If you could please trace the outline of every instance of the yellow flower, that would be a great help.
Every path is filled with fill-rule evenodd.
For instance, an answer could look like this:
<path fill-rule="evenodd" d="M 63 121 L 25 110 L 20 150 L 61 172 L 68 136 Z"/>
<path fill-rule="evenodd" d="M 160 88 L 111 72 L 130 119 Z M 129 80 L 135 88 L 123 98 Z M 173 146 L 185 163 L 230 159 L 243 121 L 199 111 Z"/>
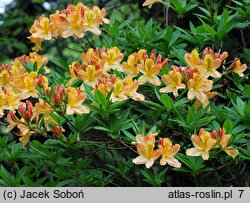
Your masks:
<path fill-rule="evenodd" d="M 136 145 L 139 156 L 134 159 L 133 158 L 133 163 L 137 165 L 145 164 L 146 168 L 148 168 L 148 169 L 153 165 L 155 160 L 158 159 L 161 154 L 161 152 L 159 149 L 155 150 L 154 151 L 155 143 L 155 136 L 159 135 L 158 134 L 158 133 L 151 133 L 145 136 L 138 134 L 136 137 L 137 142 L 132 142 L 132 144 Z"/>
<path fill-rule="evenodd" d="M 143 101 L 145 99 L 144 95 L 138 93 L 137 90 L 139 86 L 139 82 L 136 80 L 133 81 L 131 76 L 127 76 L 124 80 L 125 83 L 126 95 L 136 101 Z"/>
<path fill-rule="evenodd" d="M 43 100 L 39 98 L 39 102 L 35 104 L 35 107 L 33 109 L 34 114 L 37 115 L 43 114 L 44 123 L 47 128 L 48 131 L 49 129 L 49 127 L 48 127 L 50 123 L 55 123 L 55 121 L 50 115 L 54 110 L 48 103 Z"/>
<path fill-rule="evenodd" d="M 189 66 L 193 68 L 194 67 L 198 67 L 200 64 L 200 58 L 197 50 L 196 49 L 194 50 L 190 53 L 185 54 L 185 60 Z"/>
<path fill-rule="evenodd" d="M 241 64 L 240 60 L 238 59 L 236 59 L 230 67 L 234 68 L 231 70 L 231 71 L 237 74 L 241 77 L 245 76 L 244 75 L 243 73 L 247 68 L 246 64 Z"/>
<path fill-rule="evenodd" d="M 127 99 L 126 92 L 126 90 L 124 86 L 123 80 L 119 78 L 118 77 L 114 84 L 113 89 L 111 96 L 111 100 L 112 102 L 123 101 Z"/>
<path fill-rule="evenodd" d="M 212 138 L 212 137 L 211 133 L 208 132 L 203 129 L 201 129 L 198 135 L 194 134 L 191 138 L 192 142 L 194 146 L 194 148 L 187 149 L 186 151 L 186 155 L 191 156 L 203 156 L 201 157 L 205 160 L 208 160 L 209 158 L 209 151 L 214 147 L 216 143 L 216 139 Z"/>
<path fill-rule="evenodd" d="M 21 141 L 24 147 L 29 143 L 30 139 L 31 136 L 36 133 L 35 131 L 31 131 L 28 127 L 22 124 L 19 124 L 18 126 L 19 132 L 20 134 L 18 135 L 22 137 L 19 138 L 20 143 Z"/>
<path fill-rule="evenodd" d="M 208 101 L 207 99 L 205 103 L 201 103 L 197 98 L 195 101 L 196 109 L 199 109 L 200 105 L 202 104 L 203 109 L 204 108 L 208 105 L 209 101 L 208 100 L 213 98 L 213 97 L 217 95 L 217 92 L 205 92 L 206 96 L 207 94 Z"/>
<path fill-rule="evenodd" d="M 39 38 L 43 39 L 48 40 L 52 39 L 52 36 L 50 22 L 49 18 L 44 16 L 43 14 L 42 16 L 40 16 L 38 20 L 35 20 L 33 27 L 33 29 L 31 28 L 30 32 L 32 32 L 32 37 L 35 38 Z"/>
<path fill-rule="evenodd" d="M 138 69 L 143 75 L 138 79 L 139 83 L 139 84 L 143 84 L 147 82 L 148 82 L 156 86 L 160 86 L 161 85 L 161 81 L 160 80 L 157 76 L 159 73 L 162 67 L 161 64 L 155 64 L 153 60 L 151 59 L 146 59 L 144 64 L 140 64 L 138 65 Z"/>
<path fill-rule="evenodd" d="M 86 106 L 81 105 L 86 98 L 86 94 L 80 91 L 79 89 L 71 87 L 67 87 L 69 88 L 66 88 L 66 92 L 68 99 L 67 107 L 66 109 L 66 113 L 67 115 L 71 115 L 75 113 L 80 115 L 82 114 L 86 114 L 90 112 L 90 109 Z"/>
<path fill-rule="evenodd" d="M 88 84 L 90 86 L 95 87 L 97 82 L 98 82 L 99 78 L 102 76 L 102 72 L 99 68 L 98 70 L 95 65 L 88 65 L 85 70 L 85 71 L 83 70 L 79 70 L 78 75 L 79 78 L 84 81 L 84 83 Z"/>
<path fill-rule="evenodd" d="M 214 58 L 211 54 L 206 54 L 204 58 L 201 62 L 199 69 L 200 73 L 203 77 L 208 78 L 210 76 L 216 78 L 220 78 L 221 76 L 221 74 L 215 69 L 218 69 L 220 66 L 222 62 L 222 60 L 218 58 Z"/>
<path fill-rule="evenodd" d="M 169 164 L 171 166 L 179 168 L 181 167 L 181 163 L 174 157 L 176 153 L 180 150 L 180 145 L 178 144 L 172 145 L 172 142 L 167 138 L 160 138 L 159 141 L 159 149 L 160 149 L 162 154 L 162 158 L 160 160 L 160 165 L 164 165 Z"/>
<path fill-rule="evenodd" d="M 177 97 L 179 95 L 178 92 L 179 89 L 185 89 L 186 87 L 186 85 L 182 83 L 182 74 L 179 72 L 173 71 L 169 71 L 167 75 L 166 74 L 162 76 L 162 81 L 165 83 L 166 87 L 160 89 L 160 92 L 163 93 L 169 93 L 173 92 L 174 96 Z"/>
<path fill-rule="evenodd" d="M 143 4 L 143 6 L 148 6 L 150 9 L 154 3 L 157 3 L 162 1 L 160 0 L 146 0 Z"/>
<path fill-rule="evenodd" d="M 12 81 L 10 83 L 15 93 L 16 92 L 20 98 L 25 99 L 29 97 L 32 97 L 37 98 L 37 92 L 36 88 L 37 82 L 36 80 L 38 76 L 37 72 L 33 72 L 33 71 L 29 73 L 26 73 L 16 78 Z"/>
<path fill-rule="evenodd" d="M 231 137 L 231 135 L 229 134 L 225 134 L 225 129 L 219 129 L 217 134 L 216 131 L 213 131 L 212 134 L 213 138 L 217 140 L 217 142 L 219 142 L 221 148 L 230 156 L 234 158 L 234 157 L 238 155 L 238 153 L 239 153 L 237 149 L 233 148 L 232 146 L 228 146 L 228 143 Z"/>
<path fill-rule="evenodd" d="M 123 72 L 123 68 L 121 64 L 122 63 L 120 63 L 124 56 L 117 47 L 113 47 L 108 49 L 106 50 L 108 51 L 102 52 L 101 56 L 102 58 L 105 62 L 104 67 L 104 71 L 108 71 L 112 69 L 115 70 L 119 70 L 117 71 Z"/>
<path fill-rule="evenodd" d="M 189 91 L 188 92 L 188 99 L 192 99 L 195 98 L 201 102 L 201 103 L 206 104 L 208 100 L 208 97 L 206 93 L 208 93 L 212 88 L 213 81 L 211 80 L 206 79 L 198 74 L 196 73 L 194 73 L 193 76 L 193 78 L 189 79 L 187 84 L 188 86 Z"/>
<path fill-rule="evenodd" d="M 134 53 L 130 55 L 129 56 L 127 60 L 127 62 L 123 62 L 122 66 L 123 66 L 124 71 L 130 75 L 131 77 L 135 77 L 137 76 L 139 72 L 137 68 L 138 60 L 138 58 L 137 53 Z"/>

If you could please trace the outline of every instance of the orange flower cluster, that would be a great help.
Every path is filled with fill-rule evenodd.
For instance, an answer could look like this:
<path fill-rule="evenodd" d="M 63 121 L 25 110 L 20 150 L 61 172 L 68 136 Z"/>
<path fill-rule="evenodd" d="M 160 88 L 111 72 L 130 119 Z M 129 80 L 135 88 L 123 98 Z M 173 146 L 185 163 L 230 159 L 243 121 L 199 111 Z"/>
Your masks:
<path fill-rule="evenodd" d="M 159 134 L 157 133 L 149 133 L 149 134 L 145 136 L 141 135 L 140 134 L 136 135 L 136 142 L 132 142 L 132 144 L 136 145 L 139 156 L 134 159 L 133 158 L 133 163 L 137 164 L 138 165 L 145 164 L 146 168 L 150 168 L 154 163 L 156 159 L 158 159 L 161 155 L 160 164 L 160 165 L 164 165 L 168 164 L 171 166 L 179 168 L 181 167 L 181 163 L 174 157 L 176 153 L 180 150 L 180 145 L 178 144 L 173 145 L 169 138 L 160 138 L 158 144 L 158 149 L 154 149 L 155 147 L 155 137 Z"/>
<path fill-rule="evenodd" d="M 139 156 L 132 160 L 134 164 L 139 165 L 145 164 L 146 168 L 151 168 L 155 161 L 161 156 L 160 165 L 164 165 L 169 164 L 169 165 L 177 168 L 181 167 L 181 163 L 174 157 L 180 149 L 180 144 L 175 144 L 173 145 L 169 138 L 159 138 L 158 147 L 159 148 L 155 149 L 155 138 L 159 133 L 149 133 L 148 135 L 144 136 L 140 134 L 136 135 L 136 142 L 132 142 L 133 145 L 136 145 Z M 229 134 L 225 134 L 225 129 L 219 129 L 217 133 L 214 129 L 211 133 L 204 130 L 205 129 L 200 129 L 198 135 L 194 134 L 191 138 L 194 148 L 186 149 L 186 155 L 191 156 L 201 156 L 205 160 L 209 160 L 209 151 L 213 148 L 218 148 L 226 152 L 229 156 L 234 157 L 238 155 L 238 150 L 233 147 L 228 145 L 231 135 Z"/>
<path fill-rule="evenodd" d="M 22 102 L 20 101 L 30 97 L 37 98 L 38 96 L 36 86 L 44 87 L 48 87 L 48 82 L 47 78 L 43 75 L 39 75 L 38 72 L 41 67 L 46 65 L 48 61 L 45 57 L 33 52 L 29 54 L 29 56 L 24 55 L 15 59 L 10 65 L 5 65 L 1 64 L 0 67 L 0 117 L 4 116 L 4 109 L 9 110 L 15 110 Z M 27 72 L 23 64 L 35 64 L 35 62 L 37 67 L 37 71 Z"/>
<path fill-rule="evenodd" d="M 223 65 L 223 61 L 227 58 L 228 54 L 227 52 L 219 53 L 215 53 L 211 48 L 206 48 L 202 53 L 202 57 L 201 59 L 197 50 L 193 50 L 192 52 L 185 55 L 185 60 L 188 65 L 187 67 L 182 67 L 172 66 L 172 70 L 166 74 L 162 76 L 162 80 L 166 86 L 160 89 L 160 92 L 165 93 L 173 93 L 176 98 L 179 95 L 177 90 L 187 88 L 188 90 L 187 98 L 191 100 L 191 99 L 195 99 L 197 109 L 201 103 L 204 109 L 208 104 L 209 99 L 213 98 L 217 93 L 215 92 L 211 92 L 213 86 L 213 82 L 209 77 L 217 78 L 221 78 L 221 73 L 216 70 Z M 242 78 L 243 73 L 247 68 L 245 63 L 243 66 L 237 58 L 229 68 L 233 72 L 238 73 Z"/>
<path fill-rule="evenodd" d="M 60 11 L 56 11 L 56 13 L 52 14 L 48 17 L 46 17 L 43 15 L 37 20 L 35 21 L 30 30 L 31 36 L 27 38 L 32 42 L 36 44 L 34 50 L 37 51 L 41 49 L 41 45 L 43 40 L 47 40 L 56 39 L 60 36 L 64 38 L 72 37 L 77 38 L 84 38 L 85 32 L 89 31 L 97 35 L 101 34 L 99 27 L 103 22 L 107 24 L 109 23 L 109 20 L 105 18 L 106 14 L 105 9 L 101 9 L 96 6 L 90 8 L 80 3 L 76 5 L 68 5 L 66 9 Z"/>
<path fill-rule="evenodd" d="M 213 129 L 212 133 L 208 132 L 203 129 L 201 129 L 198 135 L 194 134 L 191 138 L 194 148 L 191 148 L 186 150 L 186 154 L 190 156 L 203 156 L 201 157 L 205 160 L 209 160 L 209 151 L 213 148 L 219 148 L 226 152 L 229 156 L 233 157 L 233 158 L 238 155 L 238 150 L 232 147 L 233 146 L 228 146 L 229 141 L 231 137 L 231 135 L 229 134 L 225 134 L 225 129 L 220 129 L 219 128 L 218 133 L 214 130 Z"/>
<path fill-rule="evenodd" d="M 9 131 L 16 127 L 19 129 L 19 136 L 21 136 L 19 140 L 23 143 L 24 147 L 29 142 L 30 138 L 33 134 L 40 134 L 47 137 L 47 132 L 52 131 L 57 137 L 65 130 L 52 118 L 51 114 L 55 112 L 53 105 L 58 105 L 57 109 L 62 113 L 67 115 L 80 114 L 85 114 L 90 112 L 90 109 L 82 104 L 86 98 L 85 93 L 81 92 L 78 88 L 70 87 L 66 88 L 62 85 L 55 87 L 52 93 L 50 86 L 45 89 L 46 96 L 52 100 L 49 103 L 40 98 L 38 102 L 33 106 L 29 100 L 26 100 L 26 105 L 22 104 L 18 106 L 17 110 L 18 114 L 21 119 L 16 116 L 14 110 L 12 110 L 8 113 L 7 118 L 9 125 L 7 129 Z"/>
<path fill-rule="evenodd" d="M 104 48 L 100 50 L 96 49 L 89 49 L 86 53 L 82 53 L 82 63 L 77 62 L 73 62 L 70 66 L 70 71 L 71 79 L 68 84 L 71 85 L 73 81 L 78 78 L 90 86 L 94 88 L 94 92 L 97 90 L 101 91 L 103 95 L 107 96 L 112 89 L 111 102 L 122 101 L 131 98 L 137 101 L 141 101 L 144 100 L 144 96 L 136 92 L 140 84 L 143 84 L 149 81 L 151 84 L 159 86 L 161 82 L 157 75 L 158 75 L 163 68 L 167 65 L 169 59 L 162 61 L 162 57 L 160 54 L 157 58 L 154 50 L 149 58 L 147 50 L 140 50 L 134 53 L 129 56 L 127 61 L 120 64 L 124 56 L 117 47 L 113 47 L 108 49 Z M 115 70 L 125 75 L 123 79 L 115 75 Z M 134 80 L 132 79 L 138 76 L 138 80 Z M 84 89 L 82 85 L 81 89 Z"/>

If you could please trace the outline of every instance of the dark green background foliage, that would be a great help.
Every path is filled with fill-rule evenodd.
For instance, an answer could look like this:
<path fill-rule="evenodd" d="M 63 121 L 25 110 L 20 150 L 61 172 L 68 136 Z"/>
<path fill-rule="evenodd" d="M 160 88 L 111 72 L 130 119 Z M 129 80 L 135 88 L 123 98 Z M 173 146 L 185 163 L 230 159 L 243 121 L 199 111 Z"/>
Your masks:
<path fill-rule="evenodd" d="M 250 97 L 249 68 L 245 73 L 246 77 L 242 78 L 235 74 L 223 76 L 214 90 L 219 93 L 210 105 L 211 111 L 203 109 L 196 110 L 194 105 L 189 105 L 187 99 L 174 100 L 166 94 L 160 95 L 158 91 L 153 92 L 151 87 L 145 86 L 143 92 L 148 100 L 140 103 L 132 102 L 124 107 L 122 103 L 111 104 L 99 95 L 92 95 L 90 90 L 88 97 L 96 101 L 96 108 L 88 115 L 72 117 L 75 128 L 71 125 L 65 126 L 68 143 L 60 139 L 56 140 L 37 138 L 25 149 L 18 140 L 18 136 L 5 132 L 6 123 L 1 122 L 0 147 L 0 185 L 5 186 L 233 186 L 249 186 L 250 176 L 250 144 L 249 140 L 250 126 Z M 240 1 L 232 0 L 218 0 L 192 1 L 171 0 L 171 7 L 167 10 L 161 4 L 156 4 L 150 9 L 142 7 L 143 0 L 133 1 L 112 0 L 80 1 L 56 1 L 32 0 L 26 1 L 16 0 L 6 7 L 6 12 L 0 16 L 0 63 L 6 63 L 18 56 L 29 53 L 33 44 L 28 43 L 29 29 L 35 20 L 44 13 L 48 15 L 58 9 L 64 9 L 68 3 L 75 4 L 81 2 L 87 5 L 98 5 L 107 9 L 108 17 L 111 21 L 110 25 L 103 26 L 103 35 L 98 36 L 86 35 L 96 48 L 116 46 L 125 53 L 125 58 L 130 54 L 141 49 L 153 50 L 169 58 L 169 68 L 173 64 L 185 66 L 184 54 L 196 48 L 201 51 L 206 47 L 212 47 L 216 52 L 223 51 L 229 51 L 228 63 L 232 62 L 236 56 L 250 67 L 250 47 L 250 4 L 249 0 Z M 131 142 L 137 133 L 142 134 L 151 131 L 158 131 L 167 136 L 175 135 L 172 140 L 177 143 L 185 138 L 188 144 L 180 143 L 184 150 L 176 156 L 182 163 L 183 167 L 179 169 L 173 169 L 169 167 L 153 166 L 151 170 L 146 170 L 145 167 L 132 164 L 132 159 L 137 156 L 136 149 L 127 144 Z M 211 131 L 223 126 L 231 134 L 240 154 L 234 159 L 230 158 L 223 153 L 208 161 L 203 161 L 202 157 L 190 157 L 182 155 L 186 148 L 191 147 L 190 136 L 201 128 Z M 47 65 L 53 70 L 49 79 L 58 85 L 66 83 L 65 71 L 73 60 L 80 60 L 80 52 L 74 52 L 68 48 L 80 50 L 81 46 L 72 39 L 55 41 L 45 41 L 41 53 L 54 60 Z M 83 38 L 82 43 L 83 47 L 90 48 L 88 42 Z M 50 10 L 43 7 L 45 1 L 50 5 Z M 92 124 L 96 125 L 94 129 L 90 129 Z M 146 115 L 155 115 L 152 118 Z M 82 141 L 78 142 L 79 137 Z"/>

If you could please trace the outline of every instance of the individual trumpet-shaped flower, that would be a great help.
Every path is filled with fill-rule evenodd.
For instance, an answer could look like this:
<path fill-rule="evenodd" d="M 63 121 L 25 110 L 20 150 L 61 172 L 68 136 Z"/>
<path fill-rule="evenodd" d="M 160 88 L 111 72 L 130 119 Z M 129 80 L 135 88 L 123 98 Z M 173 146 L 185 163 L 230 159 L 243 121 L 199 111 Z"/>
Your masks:
<path fill-rule="evenodd" d="M 200 64 L 201 59 L 200 59 L 198 51 L 196 49 L 194 50 L 190 53 L 185 54 L 185 60 L 189 66 L 193 68 L 195 67 L 197 68 Z"/>
<path fill-rule="evenodd" d="M 95 87 L 95 86 L 99 79 L 102 75 L 102 71 L 97 67 L 93 65 L 88 65 L 86 68 L 86 70 L 81 72 L 80 70 L 79 74 L 79 78 L 83 79 L 84 83 L 85 83 L 93 87 Z"/>
<path fill-rule="evenodd" d="M 20 143 L 21 141 L 24 147 L 29 143 L 30 139 L 30 137 L 34 134 L 35 134 L 37 133 L 26 126 L 27 125 L 20 124 L 19 126 L 18 124 L 19 134 L 17 135 L 22 136 L 19 139 Z"/>
<path fill-rule="evenodd" d="M 173 71 L 169 71 L 167 75 L 166 74 L 162 76 L 162 81 L 165 83 L 166 87 L 160 89 L 160 92 L 163 93 L 169 93 L 173 92 L 174 96 L 177 97 L 179 95 L 178 92 L 179 89 L 185 89 L 186 87 L 186 85 L 182 83 L 182 76 L 180 72 Z"/>
<path fill-rule="evenodd" d="M 84 37 L 85 33 L 84 32 L 84 24 L 87 24 L 84 19 L 85 15 L 84 15 L 87 9 L 83 4 L 80 3 L 75 6 L 73 5 L 68 5 L 67 9 L 63 11 L 66 11 L 61 14 L 66 14 L 60 16 L 64 17 L 64 23 L 62 23 L 62 36 L 63 38 L 67 38 L 72 36 L 75 38 L 80 38 Z"/>
<path fill-rule="evenodd" d="M 121 64 L 121 60 L 122 60 L 124 56 L 117 47 L 113 47 L 109 49 L 108 49 L 104 52 L 102 52 L 101 56 L 102 58 L 105 62 L 104 67 L 104 71 L 108 71 L 112 69 L 115 70 L 119 70 L 117 71 L 123 72 L 123 69 Z"/>
<path fill-rule="evenodd" d="M 119 78 L 117 78 L 114 84 L 113 89 L 111 96 L 111 100 L 112 102 L 123 101 L 127 99 L 126 93 L 126 89 L 125 89 L 123 80 Z"/>
<path fill-rule="evenodd" d="M 208 97 L 206 93 L 210 92 L 210 91 L 212 88 L 213 81 L 211 80 L 209 80 L 203 77 L 197 73 L 194 73 L 192 78 L 188 80 L 187 85 L 189 90 L 188 91 L 188 99 L 192 99 L 195 98 L 201 102 L 201 103 L 206 104 L 208 100 Z"/>
<path fill-rule="evenodd" d="M 154 3 L 157 3 L 162 1 L 160 0 L 146 0 L 143 4 L 143 6 L 148 6 L 150 9 Z"/>
<path fill-rule="evenodd" d="M 139 72 L 137 68 L 138 60 L 138 58 L 137 53 L 134 53 L 130 55 L 129 56 L 127 60 L 127 62 L 123 62 L 122 64 L 124 71 L 124 72 L 128 73 L 131 77 L 135 77 L 137 76 Z"/>
<path fill-rule="evenodd" d="M 208 99 L 209 100 L 213 98 L 213 97 L 217 95 L 217 92 L 205 92 L 206 96 L 207 94 L 208 101 L 207 99 L 205 103 L 200 103 L 202 102 L 197 99 L 195 101 L 196 109 L 200 109 L 199 108 L 201 104 L 203 108 L 207 108 L 206 107 L 209 103 Z"/>
<path fill-rule="evenodd" d="M 154 149 L 155 145 L 155 136 L 159 135 L 157 134 L 159 133 L 151 133 L 145 136 L 138 134 L 136 137 L 137 142 L 132 142 L 132 144 L 136 145 L 139 156 L 134 159 L 133 158 L 133 163 L 137 165 L 140 165 L 145 164 L 146 168 L 148 168 L 149 169 L 154 163 L 156 159 L 158 159 L 161 154 L 161 150 L 157 149 L 156 150 Z"/>
<path fill-rule="evenodd" d="M 221 74 L 215 69 L 217 69 L 221 66 L 222 62 L 223 61 L 219 58 L 214 58 L 213 55 L 209 54 L 206 54 L 204 58 L 201 62 L 199 69 L 200 73 L 203 77 L 208 78 L 210 76 L 216 78 L 220 78 L 221 76 Z"/>
<path fill-rule="evenodd" d="M 49 124 L 51 123 L 55 123 L 55 121 L 50 115 L 54 110 L 48 103 L 43 100 L 39 98 L 39 102 L 36 103 L 33 109 L 33 113 L 36 115 L 43 115 L 44 123 L 47 128 L 48 131 L 49 129 Z"/>
<path fill-rule="evenodd" d="M 138 93 L 137 90 L 139 86 L 139 82 L 136 80 L 133 81 L 131 76 L 127 76 L 124 80 L 125 83 L 126 95 L 136 101 L 143 101 L 145 99 L 144 95 Z"/>
<path fill-rule="evenodd" d="M 84 28 L 85 31 L 89 31 L 97 35 L 100 35 L 101 33 L 101 29 L 100 31 L 99 26 L 102 22 L 102 21 L 107 24 L 109 24 L 109 20 L 103 17 L 107 16 L 106 15 L 106 13 L 105 9 L 100 10 L 100 8 L 96 6 L 95 6 L 91 9 L 86 9 L 85 13 L 84 14 L 85 25 L 87 25 Z"/>
<path fill-rule="evenodd" d="M 160 165 L 164 165 L 168 164 L 173 167 L 179 168 L 181 167 L 181 163 L 174 157 L 176 153 L 180 150 L 180 145 L 178 144 L 173 145 L 169 138 L 161 138 L 160 137 L 158 146 L 161 152 L 162 158 L 160 160 Z"/>
<path fill-rule="evenodd" d="M 157 76 L 159 73 L 162 67 L 161 64 L 155 64 L 153 60 L 151 59 L 146 59 L 144 64 L 140 64 L 138 65 L 138 69 L 143 75 L 138 79 L 139 83 L 140 84 L 144 84 L 148 82 L 156 86 L 160 86 L 161 82 L 159 78 Z"/>
<path fill-rule="evenodd" d="M 38 20 L 35 20 L 35 21 L 32 27 L 33 27 L 33 30 L 30 30 L 34 33 L 32 33 L 32 37 L 37 38 L 41 38 L 47 40 L 53 39 L 52 38 L 52 34 L 51 29 L 50 22 L 49 18 L 44 16 L 43 14 L 42 16 L 40 16 Z"/>
<path fill-rule="evenodd" d="M 69 88 L 66 88 L 67 100 L 68 98 L 67 103 L 66 114 L 71 115 L 75 113 L 80 115 L 82 114 L 86 114 L 90 112 L 90 109 L 86 106 L 82 105 L 82 104 L 86 98 L 86 94 L 85 93 L 80 91 L 79 89 L 71 87 L 67 87 Z"/>
<path fill-rule="evenodd" d="M 0 91 L 0 119 L 4 114 L 4 109 L 13 110 L 17 109 L 17 107 L 23 102 L 20 102 L 20 98 L 12 91 L 11 90 L 7 90 L 7 88 L 3 87 L 2 87 Z"/>
<path fill-rule="evenodd" d="M 23 75 L 18 76 L 12 81 L 10 83 L 14 91 L 19 97 L 23 99 L 27 99 L 28 97 L 32 97 L 36 98 L 38 97 L 36 87 L 38 80 L 38 76 L 37 72 L 35 72 L 31 71 L 33 72 L 23 74 Z M 47 82 L 45 81 L 44 81 L 45 83 Z"/>
<path fill-rule="evenodd" d="M 240 60 L 236 58 L 232 64 L 231 63 L 230 68 L 232 68 L 232 69 L 231 71 L 237 74 L 241 77 L 245 76 L 244 75 L 243 71 L 244 72 L 247 68 L 247 65 L 245 64 L 241 64 Z"/>
<path fill-rule="evenodd" d="M 7 116 L 7 119 L 6 119 L 9 124 L 7 128 L 7 131 L 10 131 L 19 124 L 23 123 L 22 122 L 15 114 L 13 110 L 9 111 L 9 112 Z"/>
<path fill-rule="evenodd" d="M 186 155 L 191 156 L 203 156 L 201 157 L 205 160 L 208 160 L 209 158 L 209 152 L 215 145 L 217 141 L 213 138 L 212 137 L 211 133 L 206 131 L 203 129 L 201 129 L 198 135 L 194 134 L 191 138 L 192 142 L 194 146 L 194 148 L 187 149 L 186 151 Z"/>
<path fill-rule="evenodd" d="M 220 129 L 219 128 L 218 133 L 214 130 L 213 129 L 212 136 L 215 140 L 216 139 L 222 149 L 230 156 L 234 158 L 234 157 L 238 155 L 238 153 L 239 153 L 237 149 L 233 148 L 232 146 L 228 146 L 229 141 L 231 137 L 231 135 L 229 134 L 224 133 L 226 132 L 225 129 Z"/>

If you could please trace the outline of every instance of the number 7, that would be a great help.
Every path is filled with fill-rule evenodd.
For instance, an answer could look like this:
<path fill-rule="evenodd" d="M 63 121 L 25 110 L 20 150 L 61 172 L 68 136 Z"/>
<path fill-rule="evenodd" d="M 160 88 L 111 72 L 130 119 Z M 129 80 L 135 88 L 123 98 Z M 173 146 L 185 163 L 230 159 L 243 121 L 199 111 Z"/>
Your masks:
<path fill-rule="evenodd" d="M 239 198 L 241 198 L 244 191 L 245 190 L 238 190 L 240 193 Z"/>

